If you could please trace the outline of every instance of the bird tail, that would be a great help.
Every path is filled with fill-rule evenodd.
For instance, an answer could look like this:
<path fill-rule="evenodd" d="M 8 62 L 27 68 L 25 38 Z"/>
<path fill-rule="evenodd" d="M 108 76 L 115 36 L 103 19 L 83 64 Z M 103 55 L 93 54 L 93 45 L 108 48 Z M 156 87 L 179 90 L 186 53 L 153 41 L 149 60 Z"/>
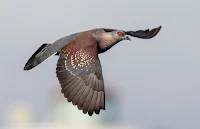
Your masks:
<path fill-rule="evenodd" d="M 30 58 L 27 62 L 24 67 L 24 70 L 29 70 L 35 67 L 41 63 L 45 60 L 49 58 L 54 55 L 59 55 L 59 53 L 54 51 L 54 49 L 52 49 L 51 44 L 44 44 L 40 46 L 37 50 Z"/>

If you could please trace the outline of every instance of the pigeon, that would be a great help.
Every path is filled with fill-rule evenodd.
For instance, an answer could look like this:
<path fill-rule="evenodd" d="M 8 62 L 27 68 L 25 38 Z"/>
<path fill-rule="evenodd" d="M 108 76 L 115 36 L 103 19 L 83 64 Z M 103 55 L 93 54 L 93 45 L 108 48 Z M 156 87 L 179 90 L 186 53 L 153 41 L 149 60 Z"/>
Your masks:
<path fill-rule="evenodd" d="M 118 43 L 124 40 L 131 40 L 129 36 L 144 39 L 149 39 L 154 37 L 161 30 L 161 26 L 150 30 L 125 31 L 116 29 L 98 28 L 89 30 L 81 32 L 74 33 L 65 37 L 61 38 L 53 43 L 52 44 L 46 43 L 42 45 L 37 50 L 30 58 L 25 65 L 24 70 L 30 70 L 49 58 L 55 55 L 59 56 L 57 63 L 56 74 L 59 82 L 61 86 L 61 91 L 64 95 L 68 102 L 72 102 L 72 104 L 77 106 L 80 111 L 81 109 L 83 113 L 92 116 L 94 113 L 99 114 L 101 110 L 105 110 L 105 99 L 104 82 L 101 65 L 98 55 L 107 51 L 113 46 Z"/>

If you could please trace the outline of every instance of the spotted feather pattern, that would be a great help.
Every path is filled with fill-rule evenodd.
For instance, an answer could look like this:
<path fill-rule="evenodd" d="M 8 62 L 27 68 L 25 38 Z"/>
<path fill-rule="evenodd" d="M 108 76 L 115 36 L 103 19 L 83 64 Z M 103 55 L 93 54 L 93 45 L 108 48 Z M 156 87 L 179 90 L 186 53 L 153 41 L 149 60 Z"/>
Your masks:
<path fill-rule="evenodd" d="M 105 100 L 104 85 L 101 66 L 99 59 L 89 53 L 82 50 L 75 51 L 70 49 L 67 50 L 65 49 L 58 59 L 57 67 L 56 71 L 58 79 L 61 85 L 62 90 L 61 91 L 64 95 L 67 98 L 68 102 L 72 102 L 73 105 L 77 105 L 78 109 L 82 110 L 84 114 L 88 113 L 91 116 L 94 112 L 99 115 L 101 109 L 105 110 Z"/>

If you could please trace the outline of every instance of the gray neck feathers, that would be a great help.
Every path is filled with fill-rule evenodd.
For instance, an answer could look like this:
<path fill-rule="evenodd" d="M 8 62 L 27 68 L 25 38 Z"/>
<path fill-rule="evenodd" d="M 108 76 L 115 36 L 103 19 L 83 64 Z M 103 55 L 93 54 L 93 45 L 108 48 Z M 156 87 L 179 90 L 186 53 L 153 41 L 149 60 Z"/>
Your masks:
<path fill-rule="evenodd" d="M 98 36 L 97 34 L 96 38 L 98 42 L 98 52 L 101 53 L 105 52 L 106 51 L 116 44 L 117 42 L 114 38 L 111 33 L 107 33 L 103 32 L 104 33 L 98 33 Z"/>

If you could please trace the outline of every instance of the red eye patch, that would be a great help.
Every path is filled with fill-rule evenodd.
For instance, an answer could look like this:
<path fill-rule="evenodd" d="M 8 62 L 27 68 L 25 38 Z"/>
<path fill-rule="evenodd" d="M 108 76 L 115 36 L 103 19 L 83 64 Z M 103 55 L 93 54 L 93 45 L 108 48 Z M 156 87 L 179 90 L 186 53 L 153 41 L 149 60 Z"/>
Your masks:
<path fill-rule="evenodd" d="M 124 33 L 120 31 L 116 33 L 120 36 L 124 36 Z"/>

